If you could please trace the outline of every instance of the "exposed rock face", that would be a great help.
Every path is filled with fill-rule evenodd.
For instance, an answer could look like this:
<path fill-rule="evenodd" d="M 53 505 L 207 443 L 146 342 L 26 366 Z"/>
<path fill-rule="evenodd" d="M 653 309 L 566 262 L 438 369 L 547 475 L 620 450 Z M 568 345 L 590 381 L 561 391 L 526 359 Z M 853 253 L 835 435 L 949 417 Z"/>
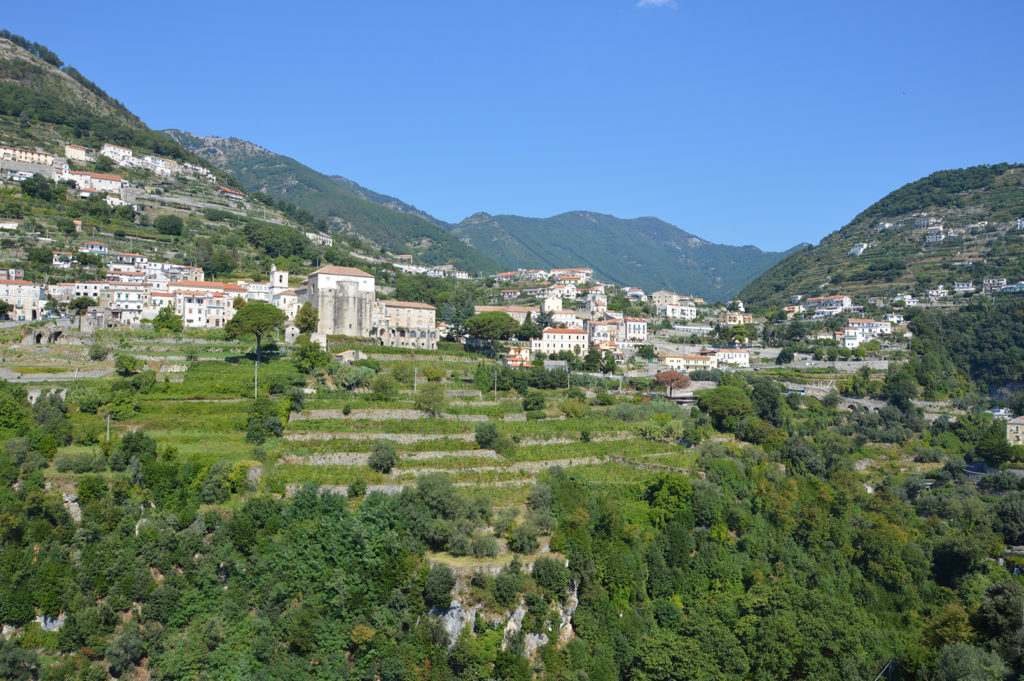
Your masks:
<path fill-rule="evenodd" d="M 435 609 L 430 612 L 435 615 L 440 617 L 448 638 L 448 647 L 453 648 L 467 622 L 472 630 L 477 608 L 473 607 L 464 608 L 460 600 L 455 599 L 447 609 Z"/>
<path fill-rule="evenodd" d="M 65 613 L 61 613 L 55 618 L 51 618 L 41 615 L 35 617 L 35 621 L 39 623 L 43 631 L 51 632 L 54 631 L 60 631 L 64 626 L 66 619 Z"/>
<path fill-rule="evenodd" d="M 80 506 L 78 502 L 77 494 L 66 492 L 62 494 L 62 496 L 65 507 L 72 519 L 76 522 L 81 522 L 82 515 Z"/>
<path fill-rule="evenodd" d="M 566 600 L 564 604 L 559 604 L 558 611 L 561 618 L 558 635 L 558 641 L 559 645 L 565 645 L 571 639 L 574 634 L 571 618 L 578 606 L 578 582 L 573 582 L 570 586 Z"/>
<path fill-rule="evenodd" d="M 509 619 L 505 627 L 502 645 L 503 650 L 507 649 L 513 639 L 518 635 L 522 628 L 523 620 L 527 612 L 525 604 L 521 602 Z"/>

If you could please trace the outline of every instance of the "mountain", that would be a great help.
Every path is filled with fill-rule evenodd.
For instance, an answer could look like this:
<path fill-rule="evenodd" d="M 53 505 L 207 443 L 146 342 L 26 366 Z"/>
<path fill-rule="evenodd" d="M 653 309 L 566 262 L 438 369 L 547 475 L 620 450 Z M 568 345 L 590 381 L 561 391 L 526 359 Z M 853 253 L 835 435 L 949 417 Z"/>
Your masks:
<path fill-rule="evenodd" d="M 1005 278 L 1012 283 L 1024 278 L 1024 231 L 1019 230 L 1018 219 L 1024 216 L 1024 165 L 1002 164 L 939 171 L 897 189 L 856 216 L 850 223 L 825 237 L 817 246 L 810 246 L 792 254 L 742 289 L 741 298 L 751 306 L 760 308 L 789 304 L 791 296 L 846 294 L 863 301 L 872 296 L 890 296 L 903 292 L 922 294 L 941 285 L 951 290 L 956 282 L 972 282 L 979 287 L 983 278 Z"/>
<path fill-rule="evenodd" d="M 283 199 L 328 220 L 340 231 L 351 233 L 368 240 L 382 249 L 398 253 L 414 253 L 420 261 L 432 264 L 451 263 L 471 271 L 494 272 L 499 268 L 494 261 L 453 237 L 444 229 L 410 206 L 402 210 L 408 204 L 371 192 L 341 177 L 342 182 L 318 172 L 293 159 L 273 152 L 247 141 L 235 138 L 205 137 L 178 130 L 164 130 L 163 134 L 203 157 L 233 173 L 247 190 L 264 192 L 278 199 Z"/>
<path fill-rule="evenodd" d="M 159 155 L 211 167 L 207 161 L 188 151 L 172 140 L 149 129 L 138 117 L 71 66 L 65 65 L 55 53 L 43 46 L 3 30 L 0 34 L 0 116 L 16 117 L 19 126 L 0 131 L 0 141 L 43 147 L 63 154 L 65 139 L 87 146 L 100 146 L 108 142 Z M 226 184 L 235 185 L 234 179 L 225 175 L 220 179 Z"/>
<path fill-rule="evenodd" d="M 627 219 L 586 211 L 574 211 L 548 218 L 536 218 L 478 213 L 452 227 L 452 234 L 498 261 L 506 269 L 521 267 L 542 269 L 558 266 L 592 266 L 599 278 L 616 283 L 637 286 L 649 291 L 665 288 L 714 300 L 723 300 L 734 296 L 750 279 L 785 257 L 787 253 L 764 252 L 753 246 L 730 246 L 711 243 L 654 217 Z"/>

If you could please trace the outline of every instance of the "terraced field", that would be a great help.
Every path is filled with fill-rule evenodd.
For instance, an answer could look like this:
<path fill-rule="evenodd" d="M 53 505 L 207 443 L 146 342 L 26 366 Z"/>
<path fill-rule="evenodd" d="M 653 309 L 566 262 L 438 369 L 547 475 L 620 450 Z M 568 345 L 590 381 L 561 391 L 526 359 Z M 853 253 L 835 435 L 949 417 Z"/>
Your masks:
<path fill-rule="evenodd" d="M 344 494 L 353 483 L 366 484 L 368 491 L 397 492 L 431 472 L 448 474 L 458 486 L 484 488 L 498 505 L 520 505 L 540 472 L 556 465 L 597 480 L 629 484 L 666 470 L 692 471 L 693 455 L 675 443 L 644 440 L 637 435 L 635 423 L 614 413 L 634 401 L 634 395 L 614 395 L 599 406 L 593 392 L 581 403 L 582 391 L 573 389 L 574 403 L 586 413 L 566 416 L 567 389 L 542 390 L 546 405 L 542 413 L 524 414 L 522 395 L 512 391 L 480 392 L 470 382 L 478 358 L 443 356 L 438 353 L 374 353 L 370 362 L 378 376 L 392 376 L 400 387 L 382 400 L 368 383 L 347 390 L 328 377 L 299 374 L 285 351 L 259 368 L 260 395 L 269 395 L 284 424 L 283 433 L 258 444 L 247 440 L 246 428 L 253 405 L 253 362 L 245 356 L 245 344 L 199 335 L 180 339 L 118 331 L 98 338 L 113 351 L 143 356 L 156 381 L 133 395 L 133 410 L 109 419 L 112 440 L 130 431 L 142 431 L 154 438 L 163 457 L 192 461 L 202 467 L 250 468 L 253 485 L 263 491 L 285 494 L 308 482 Z M 59 449 L 54 459 L 102 457 L 105 450 L 108 404 L 91 413 L 72 407 L 69 411 L 75 432 L 75 443 Z M 137 377 L 118 377 L 111 368 L 107 377 L 40 383 L 42 389 L 66 389 L 70 405 L 81 404 L 89 392 L 107 396 L 133 383 Z M 416 407 L 416 392 L 428 384 L 427 374 L 444 387 L 444 407 L 433 417 Z M 83 365 L 82 350 L 56 345 L 39 352 L 57 369 Z M 399 459 L 387 474 L 369 468 L 369 456 L 378 441 L 393 443 Z M 506 443 L 499 448 L 477 445 L 477 427 L 492 422 Z M 73 485 L 74 477 L 53 467 L 47 472 L 59 484 Z"/>

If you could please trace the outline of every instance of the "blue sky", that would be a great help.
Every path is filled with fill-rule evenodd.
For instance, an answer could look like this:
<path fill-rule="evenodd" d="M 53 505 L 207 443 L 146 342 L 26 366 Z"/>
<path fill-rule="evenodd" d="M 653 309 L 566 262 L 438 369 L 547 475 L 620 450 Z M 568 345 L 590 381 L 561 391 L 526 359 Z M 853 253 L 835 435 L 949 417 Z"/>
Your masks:
<path fill-rule="evenodd" d="M 378 2 L 243 2 L 113 3 L 105 11 L 85 11 L 73 3 L 7 3 L 1 26 L 47 46 L 156 128 L 176 127 L 200 134 L 242 137 L 329 174 L 341 174 L 379 192 L 392 194 L 444 220 L 458 221 L 477 211 L 544 217 L 579 208 L 624 217 L 654 215 L 711 241 L 779 250 L 803 241 L 816 242 L 886 193 L 935 170 L 1024 159 L 1024 60 L 1020 58 L 1024 2 L 997 2 L 702 2 L 651 0 Z"/>

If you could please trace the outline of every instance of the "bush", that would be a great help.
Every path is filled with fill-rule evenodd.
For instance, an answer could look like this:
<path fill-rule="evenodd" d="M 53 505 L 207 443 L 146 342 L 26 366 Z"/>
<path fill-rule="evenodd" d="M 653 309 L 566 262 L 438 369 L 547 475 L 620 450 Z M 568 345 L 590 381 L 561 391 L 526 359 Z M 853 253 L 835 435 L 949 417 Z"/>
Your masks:
<path fill-rule="evenodd" d="M 100 344 L 93 344 L 89 349 L 89 359 L 93 361 L 102 361 L 106 359 L 109 353 L 109 349 L 105 346 Z"/>
<path fill-rule="evenodd" d="M 508 541 L 509 546 L 514 552 L 519 553 L 526 554 L 535 552 L 538 548 L 538 529 L 530 523 L 521 523 L 514 528 L 511 532 Z"/>
<path fill-rule="evenodd" d="M 498 546 L 497 541 L 493 535 L 476 534 L 472 537 L 470 551 L 471 555 L 477 558 L 492 558 L 498 556 Z"/>
<path fill-rule="evenodd" d="M 543 410 L 545 407 L 545 399 L 543 393 L 536 391 L 530 391 L 522 398 L 522 405 L 523 411 L 527 412 Z"/>
<path fill-rule="evenodd" d="M 445 565 L 435 565 L 430 568 L 424 582 L 424 600 L 429 607 L 447 608 L 451 602 L 451 593 L 456 581 L 452 569 Z"/>
<path fill-rule="evenodd" d="M 143 360 L 137 358 L 129 355 L 121 354 L 116 357 L 115 364 L 115 369 L 117 373 L 123 376 L 128 376 L 137 373 L 143 369 L 144 364 Z"/>
<path fill-rule="evenodd" d="M 501 435 L 495 423 L 489 422 L 478 423 L 475 429 L 475 439 L 478 446 L 484 449 L 492 449 L 499 440 Z"/>
<path fill-rule="evenodd" d="M 537 585 L 551 597 L 561 599 L 567 591 L 569 580 L 569 574 L 567 568 L 558 560 L 548 557 L 540 557 L 535 561 L 532 572 L 532 576 Z"/>
<path fill-rule="evenodd" d="M 545 419 L 547 415 L 545 411 L 541 410 L 533 410 L 531 411 L 527 411 L 525 415 L 528 420 L 541 420 Z"/>
<path fill-rule="evenodd" d="M 570 399 L 562 402 L 561 407 L 561 411 L 569 418 L 582 418 L 586 416 L 589 411 L 589 406 L 585 401 L 574 399 Z"/>
<path fill-rule="evenodd" d="M 365 496 L 367 486 L 366 481 L 361 478 L 358 478 L 351 483 L 348 487 L 347 496 L 350 498 L 359 498 Z"/>
<path fill-rule="evenodd" d="M 389 473 L 398 461 L 398 455 L 394 443 L 387 440 L 375 440 L 372 451 L 368 461 L 368 466 L 375 471 L 385 474 Z"/>
<path fill-rule="evenodd" d="M 184 227 L 184 223 L 181 217 L 176 215 L 161 215 L 154 221 L 153 226 L 162 234 L 176 236 L 180 236 Z"/>

